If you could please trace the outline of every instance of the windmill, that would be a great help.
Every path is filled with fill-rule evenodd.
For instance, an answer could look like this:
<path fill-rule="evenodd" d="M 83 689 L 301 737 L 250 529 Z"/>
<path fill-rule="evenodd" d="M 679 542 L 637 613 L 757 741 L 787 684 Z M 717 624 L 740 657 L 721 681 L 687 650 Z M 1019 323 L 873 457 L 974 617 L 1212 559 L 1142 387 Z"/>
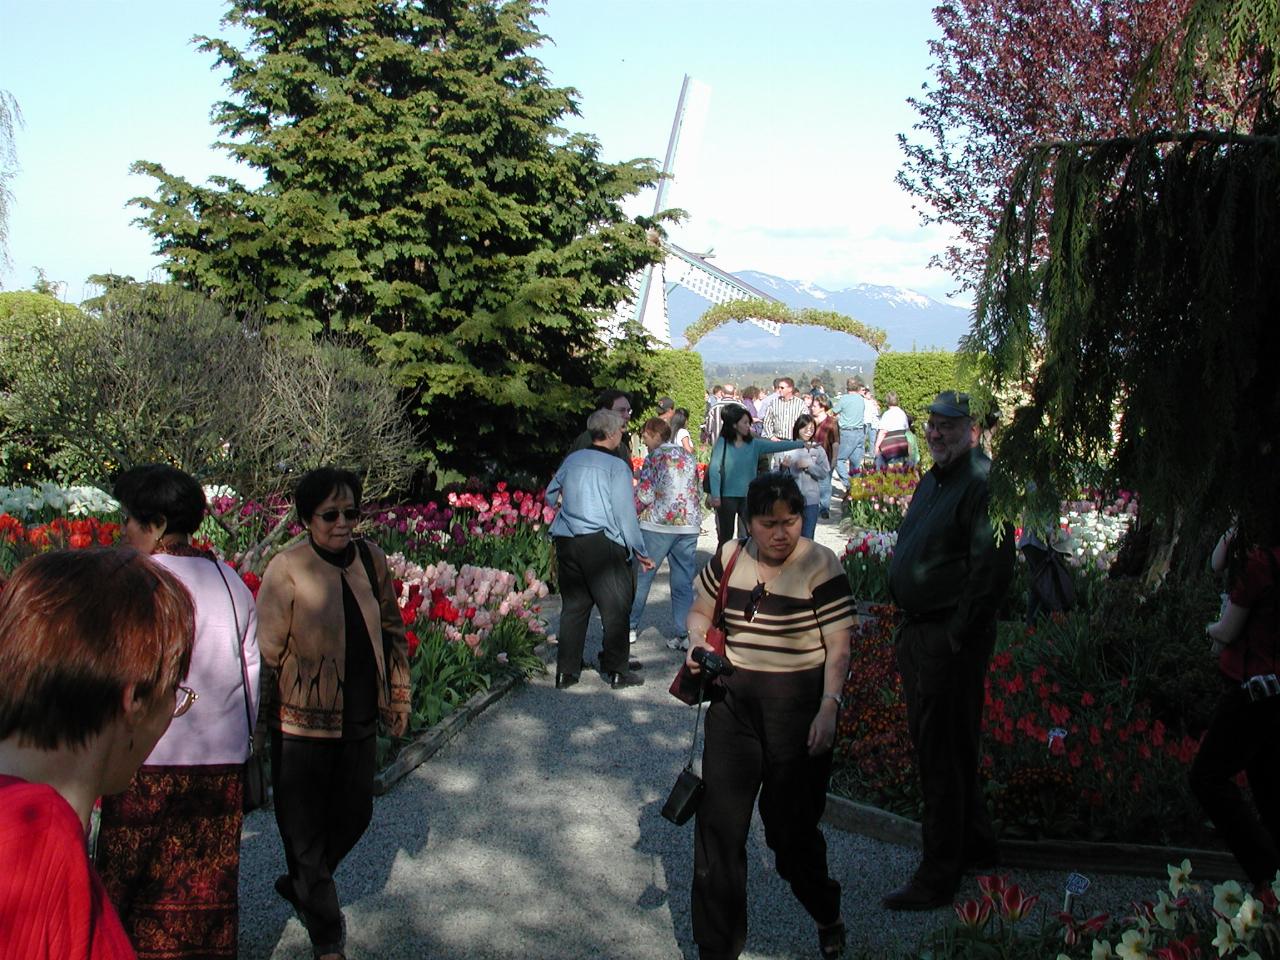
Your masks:
<path fill-rule="evenodd" d="M 682 286 L 713 304 L 739 300 L 777 301 L 774 297 L 757 289 L 710 263 L 707 254 L 696 254 L 664 239 L 662 243 L 665 259 L 634 275 L 629 282 L 634 296 L 618 305 L 609 324 L 611 334 L 616 336 L 625 322 L 638 322 L 652 339 L 665 346 L 672 344 L 667 304 L 668 293 L 677 286 Z M 674 179 L 675 164 L 681 137 L 688 123 L 691 131 L 698 131 L 705 119 L 705 108 L 710 89 L 685 74 L 683 81 L 655 199 L 654 216 L 665 209 L 669 185 Z M 779 336 L 781 325 L 774 320 L 751 318 L 751 322 L 775 336 Z"/>

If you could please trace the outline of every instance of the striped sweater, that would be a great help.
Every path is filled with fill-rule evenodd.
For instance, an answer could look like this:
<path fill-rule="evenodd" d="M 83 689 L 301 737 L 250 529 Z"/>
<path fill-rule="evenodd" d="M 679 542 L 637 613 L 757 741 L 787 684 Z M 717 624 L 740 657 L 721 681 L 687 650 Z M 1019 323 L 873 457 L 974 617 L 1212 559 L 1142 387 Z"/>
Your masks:
<path fill-rule="evenodd" d="M 780 571 L 761 592 L 752 620 L 746 618 L 751 595 L 759 582 L 754 544 L 748 541 L 734 565 L 729 582 L 725 610 L 728 660 L 739 668 L 768 672 L 792 672 L 823 666 L 826 658 L 824 639 L 853 628 L 854 605 L 848 578 L 833 551 L 808 539 L 801 539 Z M 696 588 L 704 598 L 714 605 L 724 568 L 739 542 L 731 541 L 722 546 L 696 578 Z"/>

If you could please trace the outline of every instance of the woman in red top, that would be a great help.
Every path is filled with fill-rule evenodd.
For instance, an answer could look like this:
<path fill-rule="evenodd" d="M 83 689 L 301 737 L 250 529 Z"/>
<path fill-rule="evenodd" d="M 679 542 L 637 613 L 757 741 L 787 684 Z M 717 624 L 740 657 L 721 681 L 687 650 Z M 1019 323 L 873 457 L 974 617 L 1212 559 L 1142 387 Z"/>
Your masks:
<path fill-rule="evenodd" d="M 187 710 L 197 694 L 180 684 L 188 668 L 194 631 L 194 611 L 189 595 L 173 576 L 131 549 L 57 551 L 30 559 L 17 570 L 0 595 L 0 757 L 0 939 L 0 957 L 30 960 L 131 960 L 135 954 L 87 856 L 85 839 L 92 807 L 99 796 L 124 790 L 173 717 Z"/>
<path fill-rule="evenodd" d="M 1219 659 L 1224 688 L 1189 775 L 1191 789 L 1235 857 L 1257 889 L 1266 889 L 1280 871 L 1280 679 L 1280 546 L 1244 548 L 1230 545 L 1230 534 L 1215 552 L 1215 560 L 1227 546 L 1235 555 L 1229 597 L 1219 620 L 1205 628 Z M 1240 771 L 1246 772 L 1254 804 L 1248 803 L 1234 779 Z M 1273 530 L 1265 542 L 1280 544 L 1280 530 Z"/>
<path fill-rule="evenodd" d="M 816 424 L 816 428 L 813 440 L 822 446 L 832 467 L 824 480 L 820 482 L 820 517 L 826 520 L 830 516 L 829 511 L 832 495 L 832 477 L 840 440 L 840 430 L 837 417 L 832 412 L 832 402 L 825 393 L 813 397 L 811 401 L 811 411 Z"/>

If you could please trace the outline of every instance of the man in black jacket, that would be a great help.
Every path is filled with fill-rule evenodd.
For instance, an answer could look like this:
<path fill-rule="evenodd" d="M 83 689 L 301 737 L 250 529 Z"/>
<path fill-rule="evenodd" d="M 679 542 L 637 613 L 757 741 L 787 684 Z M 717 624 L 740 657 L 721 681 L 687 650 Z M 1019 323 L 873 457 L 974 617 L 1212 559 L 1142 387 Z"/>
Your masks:
<path fill-rule="evenodd" d="M 995 866 L 996 842 L 978 778 L 980 724 L 984 699 L 984 680 L 995 639 L 997 610 L 1010 584 L 1015 556 L 1014 532 L 1008 526 L 997 536 L 989 517 L 988 477 L 992 461 L 978 448 L 978 430 L 970 414 L 968 394 L 945 391 L 930 405 L 925 437 L 935 464 L 917 488 L 898 534 L 889 577 L 891 596 L 904 615 L 896 650 L 924 802 L 922 862 L 909 882 L 883 898 L 885 908 L 899 910 L 924 910 L 950 905 L 966 868 Z"/>

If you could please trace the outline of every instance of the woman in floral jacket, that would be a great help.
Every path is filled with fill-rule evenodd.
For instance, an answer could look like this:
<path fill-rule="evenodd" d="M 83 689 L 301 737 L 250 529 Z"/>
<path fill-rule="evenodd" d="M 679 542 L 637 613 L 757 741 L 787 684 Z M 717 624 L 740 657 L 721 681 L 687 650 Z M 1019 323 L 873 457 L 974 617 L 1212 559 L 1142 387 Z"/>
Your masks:
<path fill-rule="evenodd" d="M 641 468 L 635 494 L 639 523 L 653 568 L 639 571 L 635 596 L 630 616 L 630 628 L 634 638 L 654 578 L 664 559 L 669 560 L 670 584 L 674 630 L 666 645 L 673 650 L 687 649 L 686 621 L 692 602 L 696 547 L 701 524 L 701 488 L 696 457 L 671 441 L 671 429 L 668 423 L 653 417 L 643 425 L 641 437 L 649 453 Z"/>

